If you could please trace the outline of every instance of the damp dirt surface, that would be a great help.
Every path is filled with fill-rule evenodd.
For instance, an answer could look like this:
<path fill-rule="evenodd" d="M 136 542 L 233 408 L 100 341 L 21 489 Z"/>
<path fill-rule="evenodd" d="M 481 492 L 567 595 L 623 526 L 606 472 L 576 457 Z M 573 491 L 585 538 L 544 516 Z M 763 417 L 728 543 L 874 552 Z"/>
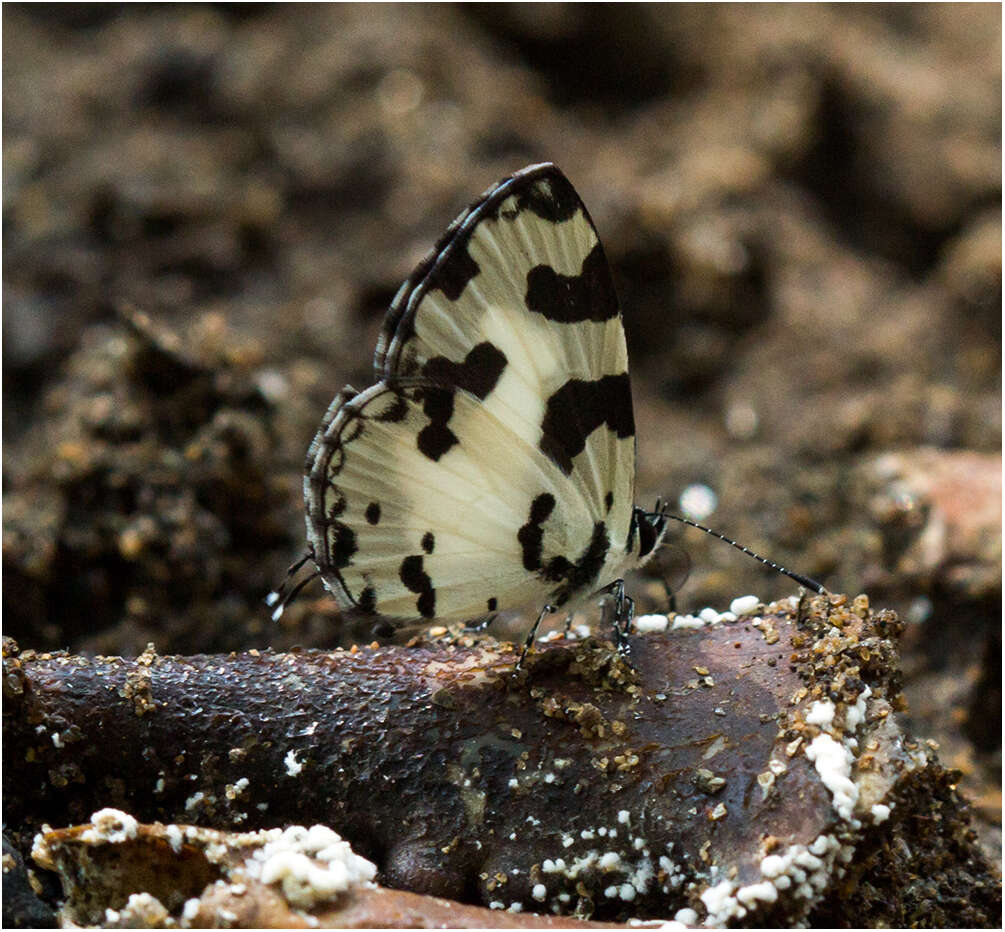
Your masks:
<path fill-rule="evenodd" d="M 23 649 L 137 657 L 151 641 L 162 655 L 349 645 L 374 640 L 368 623 L 343 616 L 319 587 L 306 589 L 277 625 L 262 601 L 305 547 L 301 485 L 304 453 L 332 397 L 344 385 L 370 384 L 372 349 L 393 293 L 455 215 L 492 182 L 529 163 L 554 160 L 571 179 L 591 212 L 612 266 L 627 329 L 638 442 L 637 502 L 644 505 L 706 485 L 718 503 L 703 521 L 780 563 L 898 614 L 905 730 L 933 743 L 971 809 L 983 849 L 1001 861 L 1001 9 L 993 5 L 748 6 L 520 5 L 136 6 L 3 7 L 4 304 L 3 311 L 3 513 L 4 629 Z M 672 542 L 690 554 L 691 575 L 675 595 L 678 609 L 696 612 L 750 591 L 766 601 L 793 593 L 795 585 L 697 531 L 680 529 Z M 677 574 L 669 551 L 630 584 L 642 612 L 667 609 L 660 569 Z"/>

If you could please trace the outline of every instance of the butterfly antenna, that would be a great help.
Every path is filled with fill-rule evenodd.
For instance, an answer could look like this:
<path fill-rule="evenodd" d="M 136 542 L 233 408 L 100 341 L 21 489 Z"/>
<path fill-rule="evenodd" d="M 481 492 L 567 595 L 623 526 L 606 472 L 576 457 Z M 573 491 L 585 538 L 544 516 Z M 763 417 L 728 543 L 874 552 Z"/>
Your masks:
<path fill-rule="evenodd" d="M 763 564 L 792 579 L 804 587 L 818 594 L 827 594 L 828 590 L 820 583 L 808 577 L 793 571 L 761 556 L 734 540 L 718 532 L 684 517 L 661 511 L 664 517 L 674 520 L 702 531 L 730 545 Z M 657 511 L 661 502 L 657 499 Z"/>
<path fill-rule="evenodd" d="M 278 621 L 287 606 L 292 603 L 300 592 L 307 584 L 320 575 L 320 572 L 316 570 L 300 581 L 290 589 L 288 588 L 294 576 L 307 562 L 313 556 L 309 550 L 302 558 L 292 564 L 288 569 L 284 580 L 277 589 L 269 593 L 265 600 L 267 605 L 276 607 L 272 615 L 272 621 Z"/>

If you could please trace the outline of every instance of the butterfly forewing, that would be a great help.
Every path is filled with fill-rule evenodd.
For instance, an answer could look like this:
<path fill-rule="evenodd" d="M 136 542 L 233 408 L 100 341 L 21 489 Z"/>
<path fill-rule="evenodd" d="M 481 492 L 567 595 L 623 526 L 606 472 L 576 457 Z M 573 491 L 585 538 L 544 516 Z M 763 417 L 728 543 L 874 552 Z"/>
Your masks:
<path fill-rule="evenodd" d="M 546 600 L 563 601 L 587 590 L 626 556 L 634 478 L 634 430 L 623 327 L 610 273 L 592 222 L 571 185 L 553 165 L 533 166 L 500 183 L 457 219 L 439 245 L 403 286 L 390 309 L 375 357 L 380 383 L 350 401 L 336 400 L 310 454 L 306 491 L 309 532 L 319 567 L 332 589 L 341 586 L 353 603 L 395 617 L 456 617 Z"/>
<path fill-rule="evenodd" d="M 455 222 L 447 236 L 407 282 L 394 302 L 378 346 L 376 365 L 379 379 L 419 375 L 467 388 L 493 406 L 514 431 L 544 448 L 568 475 L 573 457 L 585 456 L 574 480 L 585 486 L 596 514 L 607 512 L 606 495 L 624 489 L 624 500 L 615 502 L 617 524 L 627 530 L 634 478 L 634 429 L 623 326 L 610 271 L 590 216 L 570 183 L 556 167 L 546 164 L 526 169 L 491 189 Z"/>

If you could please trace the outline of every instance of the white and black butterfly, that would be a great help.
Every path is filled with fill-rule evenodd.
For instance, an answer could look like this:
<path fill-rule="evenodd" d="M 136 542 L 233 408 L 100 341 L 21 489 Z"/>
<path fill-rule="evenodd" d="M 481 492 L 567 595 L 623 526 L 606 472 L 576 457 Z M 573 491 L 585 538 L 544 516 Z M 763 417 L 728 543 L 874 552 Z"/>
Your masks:
<path fill-rule="evenodd" d="M 619 645 L 631 619 L 634 603 L 624 594 L 623 575 L 646 561 L 660 543 L 671 515 L 634 506 L 635 432 L 624 329 L 611 273 L 591 218 L 572 185 L 553 164 L 526 167 L 492 187 L 459 216 L 399 290 L 388 312 L 375 354 L 376 383 L 361 393 L 347 387 L 333 401 L 307 454 L 304 485 L 309 556 L 339 604 L 401 624 L 425 619 L 468 620 L 531 606 L 545 613 L 605 589 L 613 594 Z"/>

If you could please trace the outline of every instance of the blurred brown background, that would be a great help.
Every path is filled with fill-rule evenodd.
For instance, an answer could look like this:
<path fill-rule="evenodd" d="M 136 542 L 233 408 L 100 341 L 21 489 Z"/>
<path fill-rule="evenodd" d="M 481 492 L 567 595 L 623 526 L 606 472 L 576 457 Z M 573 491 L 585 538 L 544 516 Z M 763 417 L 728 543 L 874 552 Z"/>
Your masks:
<path fill-rule="evenodd" d="M 380 319 L 400 282 L 460 209 L 497 178 L 534 161 L 555 160 L 571 178 L 593 214 L 613 267 L 628 330 L 639 437 L 639 502 L 706 483 L 720 503 L 706 521 L 762 553 L 905 617 L 904 673 L 914 732 L 934 737 L 980 812 L 985 842 L 1000 846 L 1001 596 L 1001 8 L 997 5 L 579 5 L 73 6 L 3 5 L 4 251 L 4 629 L 25 647 L 137 654 L 149 640 L 163 653 L 336 644 L 345 633 L 332 604 L 317 588 L 273 626 L 261 599 L 304 545 L 300 485 L 303 454 L 332 395 L 346 382 L 365 386 Z M 678 533 L 694 564 L 678 605 L 693 611 L 751 591 L 767 599 L 793 592 L 792 584 L 696 532 Z M 659 607 L 660 584 L 636 583 L 644 607 Z"/>

